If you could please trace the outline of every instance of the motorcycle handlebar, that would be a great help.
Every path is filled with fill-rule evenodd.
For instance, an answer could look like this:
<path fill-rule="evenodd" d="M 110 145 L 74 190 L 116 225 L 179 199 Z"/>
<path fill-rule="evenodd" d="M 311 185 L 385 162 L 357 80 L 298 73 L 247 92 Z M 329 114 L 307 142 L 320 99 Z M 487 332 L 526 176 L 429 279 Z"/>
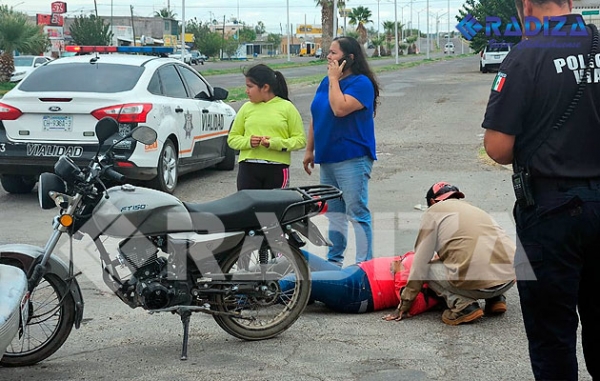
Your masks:
<path fill-rule="evenodd" d="M 109 167 L 104 171 L 104 175 L 109 179 L 120 183 L 124 182 L 124 181 L 126 177 L 113 169 Z"/>

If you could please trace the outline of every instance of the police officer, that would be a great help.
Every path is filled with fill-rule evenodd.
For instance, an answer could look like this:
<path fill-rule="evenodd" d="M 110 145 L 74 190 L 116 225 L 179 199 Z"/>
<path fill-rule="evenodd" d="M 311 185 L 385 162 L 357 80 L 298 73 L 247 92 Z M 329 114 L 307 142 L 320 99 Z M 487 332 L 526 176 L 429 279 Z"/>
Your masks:
<path fill-rule="evenodd" d="M 600 111 L 600 63 L 597 55 L 582 93 L 570 115 L 564 115 L 574 98 L 592 47 L 592 28 L 585 27 L 581 16 L 570 14 L 573 0 L 514 0 L 524 27 L 543 26 L 537 35 L 527 37 L 513 48 L 502 64 L 494 81 L 483 124 L 485 130 L 484 144 L 488 155 L 498 163 L 513 164 L 516 173 L 513 178 L 517 200 L 515 211 L 518 238 L 515 264 L 520 298 L 533 372 L 536 380 L 578 380 L 576 347 L 579 316 L 582 327 L 582 343 L 587 370 L 595 380 L 600 380 L 600 363 L 597 356 L 600 351 L 600 300 L 598 296 L 598 280 L 600 276 Z M 523 22 L 525 17 L 535 17 L 540 23 Z M 548 22 L 547 29 L 543 21 L 551 16 L 558 16 Z M 554 28 L 560 28 L 560 36 Z M 565 117 L 564 123 L 557 122 Z"/>

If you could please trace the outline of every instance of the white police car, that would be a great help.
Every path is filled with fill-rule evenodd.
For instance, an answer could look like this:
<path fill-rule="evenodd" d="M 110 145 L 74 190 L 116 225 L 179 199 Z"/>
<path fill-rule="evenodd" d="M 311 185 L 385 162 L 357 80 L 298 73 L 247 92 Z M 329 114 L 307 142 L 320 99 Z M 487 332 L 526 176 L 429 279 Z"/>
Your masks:
<path fill-rule="evenodd" d="M 59 156 L 65 154 L 71 157 L 79 164 L 87 164 L 98 148 L 94 128 L 97 121 L 106 116 L 115 118 L 120 124 L 120 133 L 125 134 L 137 125 L 145 125 L 157 130 L 158 140 L 154 145 L 145 146 L 132 140 L 121 142 L 115 152 L 117 160 L 115 169 L 133 180 L 140 180 L 155 188 L 171 193 L 175 190 L 179 174 L 212 166 L 231 171 L 235 164 L 235 153 L 227 144 L 227 137 L 235 115 L 234 109 L 223 102 L 228 94 L 226 90 L 211 86 L 197 71 L 175 59 L 148 55 L 114 54 L 98 54 L 97 51 L 112 52 L 145 50 L 156 54 L 161 52 L 151 47 L 80 47 L 80 53 L 89 51 L 93 53 L 58 59 L 36 69 L 0 100 L 0 178 L 3 188 L 9 193 L 26 193 L 32 190 L 40 173 L 53 170 L 53 166 Z"/>

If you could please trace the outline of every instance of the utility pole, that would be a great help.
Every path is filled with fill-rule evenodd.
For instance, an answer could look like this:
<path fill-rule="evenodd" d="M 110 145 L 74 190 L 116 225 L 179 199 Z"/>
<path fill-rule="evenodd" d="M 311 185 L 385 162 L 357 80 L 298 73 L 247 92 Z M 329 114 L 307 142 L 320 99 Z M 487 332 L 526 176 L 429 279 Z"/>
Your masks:
<path fill-rule="evenodd" d="M 134 20 L 133 9 L 133 5 L 130 5 L 131 21 L 132 26 L 133 40 L 133 46 L 136 46 L 136 38 L 135 31 Z"/>
<path fill-rule="evenodd" d="M 226 16 L 224 14 L 223 19 L 223 23 L 222 40 L 222 47 L 221 56 L 221 60 L 223 60 L 224 56 L 225 38 L 225 20 Z"/>
<path fill-rule="evenodd" d="M 286 27 L 287 31 L 287 61 L 290 62 L 291 60 L 291 54 L 290 50 L 291 48 L 290 37 L 291 37 L 290 33 L 289 28 Z M 289 4 L 289 0 L 286 0 L 287 20 L 287 25 L 291 24 L 290 23 Z M 280 23 L 280 27 L 281 29 L 281 25 Z"/>
<path fill-rule="evenodd" d="M 399 59 L 398 55 L 399 51 L 398 30 L 397 9 L 397 0 L 394 0 L 394 8 L 395 34 L 395 63 L 397 64 L 399 63 Z"/>
<path fill-rule="evenodd" d="M 447 43 L 451 42 L 450 41 L 450 0 L 448 0 L 447 5 L 448 3 L 447 16 L 448 22 L 448 26 Z"/>
<path fill-rule="evenodd" d="M 427 0 L 426 4 L 427 28 L 426 26 L 427 36 L 427 53 L 426 58 L 429 59 L 430 57 L 430 42 L 429 23 L 429 16 L 430 18 L 429 11 L 429 0 Z"/>
<path fill-rule="evenodd" d="M 333 38 L 336 38 L 337 37 L 337 33 L 338 25 L 337 21 L 338 5 L 336 0 L 334 0 L 333 3 L 333 29 L 332 34 Z"/>
<path fill-rule="evenodd" d="M 95 17 L 98 18 L 98 13 L 97 2 L 98 1 L 94 0 L 95 13 Z"/>
<path fill-rule="evenodd" d="M 181 61 L 185 63 L 185 54 L 187 51 L 185 43 L 185 21 L 186 23 L 185 16 L 185 0 L 182 0 L 182 25 L 181 46 Z M 190 63 L 191 65 L 191 61 L 190 59 Z"/>

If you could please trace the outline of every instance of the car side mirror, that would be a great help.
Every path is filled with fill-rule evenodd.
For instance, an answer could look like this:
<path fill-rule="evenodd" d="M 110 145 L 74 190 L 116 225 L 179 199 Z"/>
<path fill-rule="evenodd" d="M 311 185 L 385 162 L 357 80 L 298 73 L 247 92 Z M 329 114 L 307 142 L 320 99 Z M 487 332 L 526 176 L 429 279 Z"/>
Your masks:
<path fill-rule="evenodd" d="M 212 90 L 214 90 L 213 97 L 214 100 L 226 100 L 228 96 L 228 91 L 224 89 L 219 87 L 216 87 Z"/>

